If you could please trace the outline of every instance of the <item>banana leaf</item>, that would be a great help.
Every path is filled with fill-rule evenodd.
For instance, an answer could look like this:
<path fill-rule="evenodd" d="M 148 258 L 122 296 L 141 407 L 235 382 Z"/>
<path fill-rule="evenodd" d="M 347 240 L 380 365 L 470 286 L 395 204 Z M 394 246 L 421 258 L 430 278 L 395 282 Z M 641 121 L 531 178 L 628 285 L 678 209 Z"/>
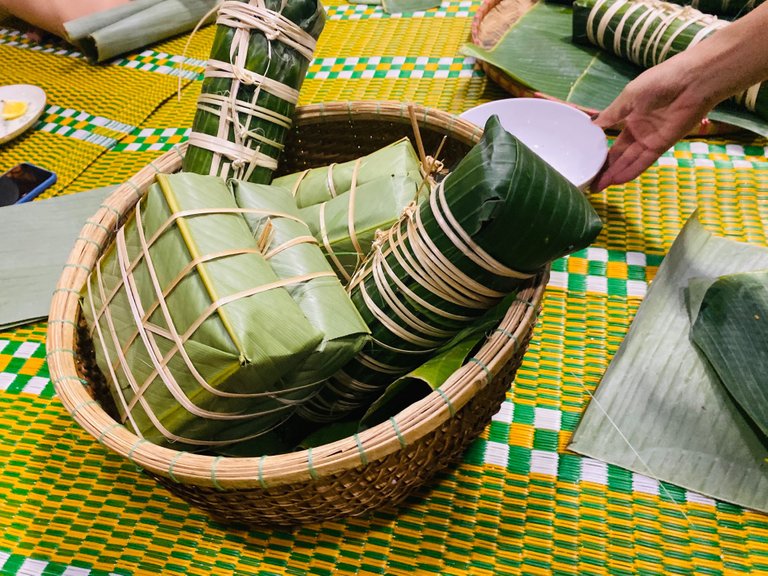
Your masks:
<path fill-rule="evenodd" d="M 348 288 L 352 299 L 371 330 L 372 338 L 355 359 L 332 377 L 327 386 L 297 411 L 302 417 L 315 421 L 335 420 L 361 409 L 377 398 L 389 384 L 424 362 L 461 330 L 498 303 L 551 260 L 589 245 L 601 230 L 601 222 L 584 195 L 580 191 L 502 127 L 495 115 L 486 124 L 483 138 L 431 194 L 428 200 L 404 215 L 367 260 Z"/>
<path fill-rule="evenodd" d="M 642 68 L 591 45 L 584 45 L 572 43 L 573 13 L 572 7 L 539 2 L 513 23 L 491 51 L 472 44 L 466 44 L 461 48 L 464 54 L 485 61 L 501 70 L 518 83 L 530 89 L 572 104 L 591 109 L 603 110 L 617 97 L 628 83 L 642 72 Z M 755 114 L 744 110 L 734 110 L 732 103 L 723 103 L 709 114 L 710 119 L 730 124 L 768 137 L 768 122 Z"/>
<path fill-rule="evenodd" d="M 678 5 L 665 2 L 648 3 L 635 0 L 577 0 L 573 5 L 573 42 L 596 45 L 644 68 L 648 68 L 668 59 L 707 38 L 720 29 L 727 27 L 729 23 L 691 8 L 681 9 Z M 732 99 L 764 120 L 768 120 L 768 82 L 764 85 L 758 85 Z"/>
<path fill-rule="evenodd" d="M 61 275 L 63 266 L 85 221 L 98 211 L 99 207 L 115 187 L 111 187 L 3 207 L 0 211 L 0 313 L 0 332 L 15 326 L 45 318 L 49 312 L 52 294 Z"/>
<path fill-rule="evenodd" d="M 68 41 L 77 46 L 92 63 L 101 62 L 193 29 L 221 0 L 134 0 L 132 2 L 67 22 L 64 26 Z M 215 18 L 213 13 L 202 21 L 207 24 Z"/>
<path fill-rule="evenodd" d="M 82 308 L 95 344 L 97 362 L 108 381 L 123 422 L 143 437 L 158 444 L 197 449 L 220 446 L 263 433 L 287 418 L 294 408 L 285 399 L 295 393 L 283 383 L 283 377 L 295 370 L 321 342 L 324 336 L 310 324 L 262 255 L 228 188 L 219 178 L 185 173 L 159 176 L 128 222 L 118 232 L 116 241 L 102 256 L 84 288 Z M 239 435 L 244 422 L 250 423 L 247 435 Z"/>
<path fill-rule="evenodd" d="M 727 274 L 768 268 L 768 252 L 765 248 L 714 236 L 703 227 L 694 212 L 665 258 L 621 346 L 610 364 L 569 445 L 570 450 L 715 498 L 757 510 L 768 511 L 768 469 L 763 462 L 768 453 L 752 424 L 722 384 L 715 371 L 691 339 L 691 322 L 689 306 L 695 310 L 700 299 L 692 290 L 686 302 L 686 289 L 692 279 L 709 278 L 714 279 Z"/>
<path fill-rule="evenodd" d="M 217 27 L 183 166 L 184 171 L 215 175 L 258 183 L 270 183 L 287 133 L 290 128 L 299 90 L 313 55 L 314 43 L 324 27 L 325 13 L 319 0 L 255 0 L 249 3 L 242 1 L 237 14 L 231 14 L 238 7 L 238 3 L 227 3 L 219 12 Z"/>
<path fill-rule="evenodd" d="M 415 180 L 420 180 L 420 162 L 408 138 L 404 138 L 357 160 L 306 170 L 274 179 L 270 184 L 291 190 L 297 206 L 301 208 L 325 202 L 350 190 L 354 182 L 357 187 L 384 176 L 406 175 Z"/>
<path fill-rule="evenodd" d="M 691 334 L 693 341 L 704 354 L 733 398 L 760 431 L 762 440 L 768 439 L 768 326 L 768 271 L 761 271 L 726 275 L 717 279 L 708 287 L 695 314 Z"/>
<path fill-rule="evenodd" d="M 358 186 L 353 194 L 346 193 L 325 202 L 305 207 L 299 213 L 301 218 L 306 222 L 338 276 L 346 283 L 358 267 L 361 260 L 370 250 L 378 230 L 386 230 L 394 224 L 408 205 L 416 200 L 421 181 L 406 175 L 385 175 Z"/>
<path fill-rule="evenodd" d="M 265 256 L 279 279 L 311 277 L 305 281 L 289 284 L 286 289 L 312 325 L 325 337 L 299 369 L 285 376 L 283 380 L 288 387 L 296 390 L 297 399 L 308 398 L 324 381 L 345 364 L 362 348 L 368 337 L 369 331 L 320 249 L 306 224 L 301 219 L 289 191 L 273 186 L 231 181 L 237 205 L 249 211 L 244 216 L 255 238 L 264 240 Z"/>

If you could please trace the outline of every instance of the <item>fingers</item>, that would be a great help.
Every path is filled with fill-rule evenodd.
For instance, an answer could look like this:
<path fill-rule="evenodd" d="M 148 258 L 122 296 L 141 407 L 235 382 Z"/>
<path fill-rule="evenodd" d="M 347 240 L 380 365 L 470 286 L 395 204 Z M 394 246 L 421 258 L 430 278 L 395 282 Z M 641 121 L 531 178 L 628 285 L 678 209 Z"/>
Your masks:
<path fill-rule="evenodd" d="M 610 153 L 604 169 L 599 173 L 591 187 L 595 193 L 611 185 L 624 183 L 636 178 L 641 174 L 657 160 L 658 154 L 636 142 L 632 142 L 612 157 Z"/>
<path fill-rule="evenodd" d="M 625 129 L 619 135 L 614 142 L 609 151 L 603 166 L 595 178 L 590 188 L 594 192 L 598 192 L 610 185 L 615 183 L 613 174 L 617 163 L 623 155 L 626 150 L 635 142 L 629 130 Z"/>

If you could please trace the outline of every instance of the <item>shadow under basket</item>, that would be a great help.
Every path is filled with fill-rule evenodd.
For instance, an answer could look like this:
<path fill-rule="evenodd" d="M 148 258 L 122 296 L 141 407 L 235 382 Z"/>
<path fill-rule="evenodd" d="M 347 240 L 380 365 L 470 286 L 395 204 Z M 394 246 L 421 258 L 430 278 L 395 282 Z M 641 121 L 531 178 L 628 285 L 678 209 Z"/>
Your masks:
<path fill-rule="evenodd" d="M 477 362 L 469 362 L 458 370 L 436 391 L 406 408 L 390 420 L 351 437 L 311 449 L 280 455 L 249 458 L 214 457 L 162 448 L 136 436 L 110 414 L 111 399 L 101 376 L 92 363 L 92 345 L 77 327 L 80 320 L 79 293 L 95 263 L 158 172 L 179 171 L 184 147 L 172 149 L 119 187 L 84 226 L 60 278 L 52 301 L 48 330 L 48 359 L 51 376 L 60 400 L 76 421 L 91 435 L 109 449 L 134 463 L 167 489 L 220 521 L 259 525 L 280 525 L 322 521 L 344 516 L 364 514 L 385 505 L 396 505 L 445 467 L 458 460 L 471 442 L 480 434 L 503 402 L 532 334 L 548 276 L 547 269 L 529 282 L 476 354 Z M 356 102 L 297 107 L 294 124 L 281 160 L 281 174 L 358 158 L 405 136 L 414 137 L 408 106 L 399 103 Z M 481 130 L 455 116 L 437 110 L 416 106 L 412 107 L 427 154 L 435 152 L 443 136 L 447 137 L 440 156 L 451 169 L 481 137 Z"/>

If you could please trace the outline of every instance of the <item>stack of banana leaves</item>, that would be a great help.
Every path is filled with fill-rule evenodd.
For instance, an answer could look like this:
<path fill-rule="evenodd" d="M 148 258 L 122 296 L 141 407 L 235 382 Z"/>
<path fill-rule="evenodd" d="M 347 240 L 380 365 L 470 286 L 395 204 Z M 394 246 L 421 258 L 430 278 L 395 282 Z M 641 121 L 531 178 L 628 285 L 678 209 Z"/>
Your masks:
<path fill-rule="evenodd" d="M 649 68 L 701 42 L 718 30 L 728 26 L 729 22 L 701 12 L 691 7 L 654 0 L 576 0 L 573 5 L 573 38 L 575 42 L 591 44 L 611 52 L 644 68 Z M 733 98 L 736 103 L 764 119 L 768 119 L 768 82 L 755 85 Z"/>
<path fill-rule="evenodd" d="M 482 140 L 430 194 L 428 200 L 411 206 L 376 245 L 349 285 L 352 300 L 371 330 L 371 340 L 351 362 L 336 373 L 324 388 L 296 411 L 301 417 L 314 422 L 330 422 L 363 410 L 394 380 L 426 361 L 435 351 L 543 268 L 549 261 L 590 244 L 601 230 L 601 221 L 582 193 L 501 126 L 496 116 L 487 122 Z"/>
<path fill-rule="evenodd" d="M 189 147 L 183 165 L 185 171 L 214 175 L 259 183 L 270 183 L 287 132 L 290 128 L 299 90 L 313 55 L 316 42 L 324 26 L 325 12 L 319 0 L 225 0 L 219 8 L 216 31 L 189 140 Z"/>

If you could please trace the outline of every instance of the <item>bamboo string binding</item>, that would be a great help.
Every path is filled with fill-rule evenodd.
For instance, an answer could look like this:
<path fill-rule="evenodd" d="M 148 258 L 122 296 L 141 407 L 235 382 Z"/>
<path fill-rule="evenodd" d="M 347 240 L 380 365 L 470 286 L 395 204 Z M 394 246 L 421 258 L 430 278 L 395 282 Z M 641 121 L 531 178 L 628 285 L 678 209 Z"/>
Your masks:
<path fill-rule="evenodd" d="M 184 148 L 174 148 L 121 185 L 84 225 L 65 266 L 52 299 L 48 329 L 48 362 L 52 380 L 61 402 L 83 428 L 106 447 L 134 463 L 170 491 L 221 521 L 255 525 L 315 522 L 344 516 L 364 514 L 383 506 L 397 504 L 431 479 L 437 471 L 458 460 L 469 444 L 481 433 L 504 399 L 529 342 L 548 277 L 548 270 L 542 271 L 522 290 L 497 329 L 490 333 L 474 359 L 455 372 L 441 388 L 397 414 L 390 421 L 331 444 L 287 454 L 254 458 L 211 457 L 161 448 L 134 435 L 110 414 L 111 399 L 93 362 L 91 343 L 80 326 L 79 292 L 101 253 L 113 242 L 117 230 L 159 172 L 172 172 L 180 169 Z M 289 173 L 327 164 L 355 159 L 412 133 L 408 106 L 398 103 L 374 102 L 353 102 L 299 107 L 281 159 L 280 173 Z M 443 137 L 447 138 L 441 154 L 446 166 L 453 167 L 481 137 L 481 130 L 455 116 L 437 110 L 416 106 L 414 110 L 424 147 L 435 151 Z"/>

